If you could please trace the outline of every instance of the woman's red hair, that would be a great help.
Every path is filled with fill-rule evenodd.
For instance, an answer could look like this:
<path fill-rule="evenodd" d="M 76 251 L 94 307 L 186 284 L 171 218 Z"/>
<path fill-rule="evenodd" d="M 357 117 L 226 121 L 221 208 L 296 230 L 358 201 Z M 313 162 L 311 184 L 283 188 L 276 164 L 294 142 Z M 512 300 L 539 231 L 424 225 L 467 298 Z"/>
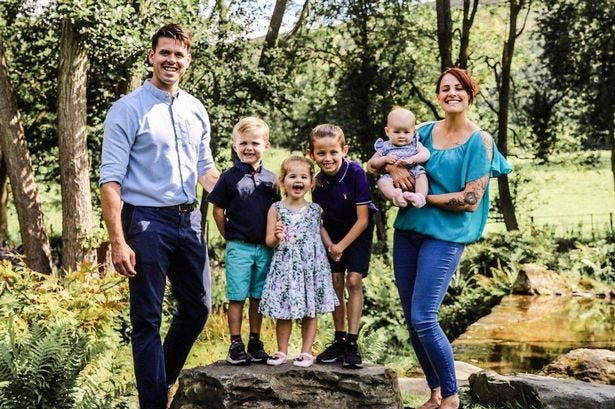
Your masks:
<path fill-rule="evenodd" d="M 461 84 L 464 90 L 468 93 L 469 97 L 469 103 L 471 104 L 478 93 L 478 86 L 471 76 L 470 76 L 466 70 L 456 67 L 452 67 L 447 69 L 441 73 L 438 79 L 436 86 L 436 95 L 440 90 L 440 85 L 443 77 L 448 74 L 453 75 Z"/>

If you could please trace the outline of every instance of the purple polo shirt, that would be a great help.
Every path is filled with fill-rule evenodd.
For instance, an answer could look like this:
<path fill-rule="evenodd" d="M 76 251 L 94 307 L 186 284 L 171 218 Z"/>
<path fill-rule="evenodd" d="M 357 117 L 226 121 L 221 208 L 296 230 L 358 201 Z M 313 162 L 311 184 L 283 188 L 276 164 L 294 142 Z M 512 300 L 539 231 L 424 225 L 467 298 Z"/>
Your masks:
<path fill-rule="evenodd" d="M 313 201 L 321 206 L 323 210 L 322 217 L 324 226 L 330 234 L 337 232 L 345 235 L 357 220 L 356 205 L 368 205 L 370 215 L 378 211 L 377 207 L 372 203 L 371 192 L 367 176 L 360 164 L 350 160 L 344 159 L 341 167 L 337 174 L 332 176 L 319 172 L 316 178 L 315 187 L 312 194 Z"/>
<path fill-rule="evenodd" d="M 271 205 L 275 202 L 280 200 L 280 196 L 276 176 L 261 165 L 255 170 L 249 165 L 236 160 L 233 167 L 223 172 L 212 191 L 206 199 L 211 203 L 225 209 L 225 216 L 226 220 L 225 235 L 225 240 L 240 240 L 254 244 L 265 244 L 267 214 Z"/>

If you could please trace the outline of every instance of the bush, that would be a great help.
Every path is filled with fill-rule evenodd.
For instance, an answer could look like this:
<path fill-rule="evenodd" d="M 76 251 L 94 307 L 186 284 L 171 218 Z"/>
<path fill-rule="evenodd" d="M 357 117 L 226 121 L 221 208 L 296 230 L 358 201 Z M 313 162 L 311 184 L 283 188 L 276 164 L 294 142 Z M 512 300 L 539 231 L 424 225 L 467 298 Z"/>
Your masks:
<path fill-rule="evenodd" d="M 131 362 L 122 356 L 127 348 L 118 330 L 126 327 L 127 282 L 123 277 L 113 276 L 99 278 L 96 269 L 84 269 L 60 277 L 36 273 L 21 264 L 14 265 L 4 262 L 0 268 L 0 335 L 0 382 L 0 408 L 121 408 L 127 405 L 124 395 L 132 378 Z"/>

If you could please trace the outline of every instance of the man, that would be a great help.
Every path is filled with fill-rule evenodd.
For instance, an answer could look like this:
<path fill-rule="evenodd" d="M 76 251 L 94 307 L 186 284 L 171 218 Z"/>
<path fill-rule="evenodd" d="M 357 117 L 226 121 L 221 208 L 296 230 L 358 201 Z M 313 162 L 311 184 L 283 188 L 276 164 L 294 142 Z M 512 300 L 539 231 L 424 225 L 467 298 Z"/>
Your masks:
<path fill-rule="evenodd" d="M 206 249 L 201 230 L 201 216 L 196 198 L 197 179 L 207 191 L 211 191 L 219 175 L 214 164 L 210 148 L 210 125 L 206 110 L 196 98 L 179 89 L 179 83 L 190 64 L 191 36 L 184 28 L 176 24 L 169 24 L 159 29 L 152 38 L 152 47 L 148 52 L 148 59 L 153 69 L 153 76 L 138 89 L 117 101 L 109 110 L 105 122 L 100 178 L 102 214 L 108 229 L 114 267 L 121 274 L 129 277 L 133 359 L 141 409 L 164 409 L 167 405 L 167 392 L 175 382 L 192 346 L 205 324 L 211 305 L 210 278 Z M 179 304 L 163 345 L 159 333 L 166 277 Z"/>

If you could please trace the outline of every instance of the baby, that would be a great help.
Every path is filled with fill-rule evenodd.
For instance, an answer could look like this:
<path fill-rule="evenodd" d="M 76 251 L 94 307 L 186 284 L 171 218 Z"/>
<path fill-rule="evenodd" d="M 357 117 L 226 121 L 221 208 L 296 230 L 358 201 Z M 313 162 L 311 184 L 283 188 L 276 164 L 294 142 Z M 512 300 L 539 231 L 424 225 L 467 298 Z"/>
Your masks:
<path fill-rule="evenodd" d="M 418 140 L 415 136 L 415 117 L 411 111 L 401 107 L 394 107 L 387 117 L 387 126 L 383 129 L 390 140 L 386 141 L 380 138 L 375 143 L 375 153 L 368 162 L 368 168 L 381 171 L 387 164 L 404 164 L 415 179 L 415 191 L 411 192 L 396 188 L 390 175 L 385 174 L 379 179 L 377 184 L 379 189 L 388 200 L 392 201 L 395 206 L 406 207 L 408 203 L 417 208 L 425 205 L 425 198 L 428 192 L 428 181 L 425 169 L 419 164 L 428 161 L 430 153 Z"/>

